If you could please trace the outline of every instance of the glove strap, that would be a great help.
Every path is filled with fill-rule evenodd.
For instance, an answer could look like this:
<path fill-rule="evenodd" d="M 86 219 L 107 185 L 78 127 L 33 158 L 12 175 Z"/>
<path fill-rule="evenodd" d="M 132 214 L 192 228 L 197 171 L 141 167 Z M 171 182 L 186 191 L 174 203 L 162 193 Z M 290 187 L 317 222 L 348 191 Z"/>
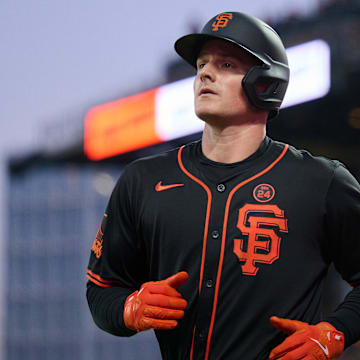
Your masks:
<path fill-rule="evenodd" d="M 136 311 L 136 308 L 135 308 L 138 291 L 135 291 L 127 297 L 124 307 L 123 315 L 125 326 L 132 330 L 136 330 L 138 333 L 140 330 L 136 324 L 136 319 L 135 315 Z"/>
<path fill-rule="evenodd" d="M 332 349 L 332 359 L 336 359 L 337 358 L 343 353 L 344 349 L 344 334 L 340 331 L 337 330 L 334 326 L 327 322 L 322 322 L 316 325 L 323 331 L 327 332 L 327 339 Z"/>

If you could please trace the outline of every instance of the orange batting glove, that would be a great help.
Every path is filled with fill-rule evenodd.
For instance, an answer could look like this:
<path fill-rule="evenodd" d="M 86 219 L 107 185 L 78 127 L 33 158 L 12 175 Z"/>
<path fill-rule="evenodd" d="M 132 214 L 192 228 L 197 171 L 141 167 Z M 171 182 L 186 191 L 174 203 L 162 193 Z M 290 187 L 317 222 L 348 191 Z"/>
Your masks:
<path fill-rule="evenodd" d="M 164 280 L 147 282 L 142 285 L 139 291 L 136 291 L 127 297 L 124 308 L 123 316 L 126 327 L 137 332 L 147 330 L 151 328 L 155 329 L 170 330 L 176 327 L 178 323 L 176 320 L 181 319 L 184 315 L 184 310 L 188 303 L 176 289 L 188 280 L 188 274 L 184 271 L 176 274 Z"/>
<path fill-rule="evenodd" d="M 330 324 L 326 322 L 322 322 L 315 325 L 310 325 L 307 323 L 295 320 L 285 319 L 274 316 L 270 318 L 271 325 L 289 335 L 283 342 L 272 350 L 269 357 L 270 360 L 280 359 L 283 360 L 295 360 L 299 359 L 310 360 L 328 360 L 337 359 L 342 353 L 344 349 L 344 336 L 342 332 L 338 331 Z"/>

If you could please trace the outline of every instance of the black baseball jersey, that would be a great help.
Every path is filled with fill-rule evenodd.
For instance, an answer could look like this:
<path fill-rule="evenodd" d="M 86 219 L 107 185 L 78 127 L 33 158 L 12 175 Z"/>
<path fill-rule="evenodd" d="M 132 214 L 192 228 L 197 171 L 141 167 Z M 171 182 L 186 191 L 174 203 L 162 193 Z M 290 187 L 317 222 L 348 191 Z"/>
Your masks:
<path fill-rule="evenodd" d="M 184 317 L 172 331 L 156 331 L 163 359 L 210 359 L 214 360 L 267 359 L 270 351 L 286 337 L 270 325 L 269 317 L 273 315 L 313 323 L 320 321 L 319 310 L 323 283 L 330 263 L 334 262 L 336 269 L 347 282 L 354 284 L 360 283 L 360 245 L 358 227 L 360 220 L 360 186 L 341 163 L 312 155 L 266 137 L 257 152 L 245 160 L 234 164 L 220 164 L 202 156 L 201 140 L 163 154 L 138 160 L 127 166 L 114 190 L 92 249 L 87 276 L 91 286 L 121 289 L 122 306 L 127 296 L 145 282 L 161 280 L 182 270 L 189 272 L 189 280 L 178 289 L 189 303 Z M 129 336 L 135 333 L 125 328 L 121 318 L 112 333 Z"/>

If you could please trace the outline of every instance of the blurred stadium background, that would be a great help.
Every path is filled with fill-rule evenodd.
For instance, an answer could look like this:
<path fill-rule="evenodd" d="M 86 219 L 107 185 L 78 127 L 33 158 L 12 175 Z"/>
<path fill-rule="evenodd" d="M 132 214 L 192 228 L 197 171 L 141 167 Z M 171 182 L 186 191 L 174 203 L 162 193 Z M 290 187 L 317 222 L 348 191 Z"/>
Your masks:
<path fill-rule="evenodd" d="M 121 3 L 117 1 L 98 2 L 78 1 L 47 2 L 38 0 L 31 2 L 5 0 L 0 3 L 0 99 L 0 150 L 0 359 L 13 360 L 150 359 L 159 359 L 160 355 L 153 333 L 149 331 L 128 339 L 116 338 L 97 329 L 92 321 L 85 299 L 85 275 L 90 249 L 110 193 L 124 166 L 136 158 L 172 148 L 199 137 L 201 132 L 195 130 L 166 141 L 141 142 L 134 148 L 93 161 L 84 150 L 84 121 L 91 109 L 192 76 L 192 70 L 178 59 L 172 47 L 175 38 L 199 28 L 216 13 L 229 10 L 248 12 L 269 22 L 280 34 L 287 48 L 321 38 L 329 45 L 331 58 L 330 87 L 325 96 L 283 109 L 278 119 L 269 124 L 268 132 L 273 138 L 284 141 L 317 154 L 341 160 L 360 181 L 360 0 L 304 0 L 300 3 L 284 1 L 259 1 L 245 4 L 232 0 L 220 5 L 214 1 L 196 3 L 189 1 L 153 4 L 145 2 Z M 323 313 L 331 312 L 350 289 L 331 268 L 323 302 Z M 342 359 L 360 359 L 360 346 L 356 344 L 343 354 Z M 309 81 L 301 86 L 310 89 L 316 85 Z M 115 121 L 113 131 L 118 131 Z"/>

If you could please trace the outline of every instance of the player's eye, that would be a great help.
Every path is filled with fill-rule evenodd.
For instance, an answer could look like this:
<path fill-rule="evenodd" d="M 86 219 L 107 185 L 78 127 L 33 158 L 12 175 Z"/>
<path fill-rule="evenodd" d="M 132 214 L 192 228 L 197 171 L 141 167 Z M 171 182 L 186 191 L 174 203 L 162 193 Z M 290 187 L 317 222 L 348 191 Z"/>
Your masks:
<path fill-rule="evenodd" d="M 199 63 L 197 66 L 198 70 L 203 69 L 205 65 L 205 63 Z"/>
<path fill-rule="evenodd" d="M 226 63 L 223 63 L 222 67 L 223 65 L 223 68 L 231 68 L 232 66 L 232 64 L 228 62 L 224 62 Z"/>

